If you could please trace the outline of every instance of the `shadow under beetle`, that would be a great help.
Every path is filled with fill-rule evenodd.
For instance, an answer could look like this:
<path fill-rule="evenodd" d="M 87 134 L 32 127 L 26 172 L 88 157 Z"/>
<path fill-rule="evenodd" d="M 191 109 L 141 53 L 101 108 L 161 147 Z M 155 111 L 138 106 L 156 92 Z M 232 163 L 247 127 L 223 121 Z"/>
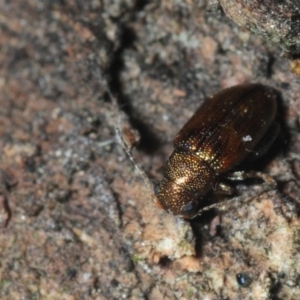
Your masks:
<path fill-rule="evenodd" d="M 260 172 L 231 171 L 242 162 L 254 160 L 266 152 L 277 137 L 279 130 L 279 125 L 274 121 L 277 113 L 277 93 L 274 89 L 258 84 L 244 84 L 225 89 L 210 97 L 195 113 L 179 132 L 174 140 L 174 150 L 167 163 L 163 179 L 152 195 L 157 205 L 172 214 L 187 218 L 192 218 L 214 207 L 222 208 L 230 202 L 252 198 L 276 187 L 276 182 L 269 176 Z M 241 196 L 219 203 L 207 206 L 201 209 L 199 207 L 203 201 L 213 194 L 232 195 L 233 189 L 225 181 L 243 180 L 247 178 L 260 178 L 264 181 L 259 191 L 248 192 Z M 127 153 L 138 169 L 148 187 L 153 190 L 152 185 L 140 166 L 135 162 L 128 146 L 117 128 L 117 133 Z"/>

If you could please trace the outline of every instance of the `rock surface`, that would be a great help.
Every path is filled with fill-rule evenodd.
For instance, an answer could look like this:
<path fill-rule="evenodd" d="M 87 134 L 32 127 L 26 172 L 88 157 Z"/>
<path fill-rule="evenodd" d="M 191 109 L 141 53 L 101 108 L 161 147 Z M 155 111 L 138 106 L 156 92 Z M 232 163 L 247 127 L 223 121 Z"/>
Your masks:
<path fill-rule="evenodd" d="M 299 299 L 300 253 L 299 189 L 300 171 L 300 147 L 299 120 L 300 114 L 300 78 L 290 72 L 288 62 L 274 45 L 237 26 L 219 11 L 209 12 L 204 1 L 130 1 L 126 0 L 102 1 L 8 1 L 0 0 L 0 200 L 1 236 L 0 299 L 282 299 Z M 134 127 L 140 136 L 140 142 L 133 154 L 153 181 L 161 180 L 164 163 L 172 150 L 172 139 L 206 97 L 223 88 L 245 82 L 259 82 L 276 88 L 282 96 L 279 118 L 284 121 L 282 136 L 260 164 L 260 169 L 272 175 L 278 182 L 278 189 L 222 212 L 210 212 L 190 222 L 173 217 L 156 207 L 142 181 L 114 135 L 116 124 L 133 135 L 128 137 L 135 140 Z M 253 185 L 238 185 L 240 192 L 255 189 Z"/>

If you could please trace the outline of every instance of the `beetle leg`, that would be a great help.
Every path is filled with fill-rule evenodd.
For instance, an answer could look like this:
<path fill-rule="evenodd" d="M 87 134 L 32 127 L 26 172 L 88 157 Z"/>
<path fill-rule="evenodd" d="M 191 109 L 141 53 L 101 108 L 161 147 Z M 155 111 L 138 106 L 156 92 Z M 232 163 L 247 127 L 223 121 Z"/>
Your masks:
<path fill-rule="evenodd" d="M 220 182 L 216 184 L 217 185 L 213 187 L 214 193 L 220 195 L 232 195 L 233 193 L 233 188 L 230 186 L 222 182 Z"/>
<path fill-rule="evenodd" d="M 252 179 L 256 178 L 261 179 L 265 182 L 268 182 L 274 184 L 274 187 L 276 187 L 276 181 L 270 176 L 266 174 L 261 172 L 251 171 L 245 172 L 247 171 L 234 171 L 236 172 L 228 173 L 225 175 L 228 180 L 235 181 L 242 181 L 246 179 Z"/>
<path fill-rule="evenodd" d="M 201 215 L 204 211 L 212 210 L 210 209 L 217 208 L 223 210 L 229 207 L 232 203 L 236 202 L 240 202 L 251 199 L 271 190 L 274 190 L 276 187 L 276 181 L 270 176 L 264 173 L 251 171 L 252 172 L 247 172 L 239 171 L 241 172 L 236 172 L 232 173 L 229 179 L 234 180 L 243 180 L 249 178 L 259 178 L 263 180 L 264 182 L 259 190 L 254 191 L 250 191 L 240 196 L 221 202 L 213 204 L 209 206 L 205 207 L 198 211 L 197 215 Z"/>
<path fill-rule="evenodd" d="M 227 177 L 225 178 L 232 181 L 242 181 L 249 178 L 261 178 L 256 175 L 256 172 L 252 171 L 248 172 L 242 171 L 234 171 L 236 172 L 228 173 L 223 177 Z"/>

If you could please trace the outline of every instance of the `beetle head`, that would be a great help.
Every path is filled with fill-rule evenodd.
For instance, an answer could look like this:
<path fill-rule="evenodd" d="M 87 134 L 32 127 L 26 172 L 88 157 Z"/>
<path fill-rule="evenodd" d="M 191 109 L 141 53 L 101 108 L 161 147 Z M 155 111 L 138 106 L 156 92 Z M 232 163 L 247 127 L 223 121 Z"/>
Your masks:
<path fill-rule="evenodd" d="M 199 209 L 199 201 L 211 190 L 214 179 L 214 174 L 211 168 L 207 164 L 194 154 L 185 151 L 175 150 L 170 157 L 166 167 L 164 178 L 155 192 L 157 198 L 162 207 L 167 211 L 175 215 L 179 215 L 185 218 L 190 218 L 194 217 Z"/>

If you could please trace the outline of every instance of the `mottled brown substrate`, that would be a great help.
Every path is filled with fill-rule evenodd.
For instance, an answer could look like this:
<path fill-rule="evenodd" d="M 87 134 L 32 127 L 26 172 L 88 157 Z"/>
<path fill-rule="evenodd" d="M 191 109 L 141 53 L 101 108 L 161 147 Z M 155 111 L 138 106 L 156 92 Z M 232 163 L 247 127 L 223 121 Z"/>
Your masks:
<path fill-rule="evenodd" d="M 239 28 L 218 13 L 207 13 L 202 1 L 168 1 L 149 3 L 126 1 L 0 1 L 0 157 L 1 177 L 0 221 L 3 226 L 8 215 L 2 196 L 7 195 L 12 215 L 8 227 L 1 232 L 0 299 L 267 299 L 272 298 L 299 299 L 299 221 L 296 204 L 299 199 L 299 154 L 300 149 L 299 118 L 300 111 L 299 82 L 289 71 L 288 61 L 280 57 L 280 52 L 261 38 Z M 286 119 L 287 131 L 290 135 L 290 146 L 285 155 L 279 154 L 265 162 L 265 170 L 279 180 L 282 193 L 272 192 L 246 204 L 218 214 L 208 214 L 193 222 L 193 231 L 190 224 L 166 214 L 155 206 L 129 160 L 114 137 L 114 125 L 119 121 L 128 127 L 127 116 L 141 134 L 140 148 L 133 153 L 152 178 L 158 181 L 162 176 L 162 167 L 172 149 L 172 139 L 205 97 L 225 87 L 251 81 L 267 84 L 281 91 L 285 110 L 280 109 L 280 116 Z M 108 79 L 121 108 L 120 112 L 105 92 Z M 240 286 L 236 277 L 240 274 L 247 274 L 252 281 L 248 287 Z"/>
<path fill-rule="evenodd" d="M 254 0 L 250 1 L 246 0 L 219 0 L 219 3 L 227 16 L 240 26 L 245 27 L 252 31 L 253 33 L 261 35 L 277 44 L 291 60 L 291 69 L 300 76 L 300 69 L 294 65 L 299 65 L 300 51 L 300 2 L 297 0 L 286 0 L 282 1 L 274 0 Z M 207 2 L 215 6 L 217 1 L 213 0 Z"/>

